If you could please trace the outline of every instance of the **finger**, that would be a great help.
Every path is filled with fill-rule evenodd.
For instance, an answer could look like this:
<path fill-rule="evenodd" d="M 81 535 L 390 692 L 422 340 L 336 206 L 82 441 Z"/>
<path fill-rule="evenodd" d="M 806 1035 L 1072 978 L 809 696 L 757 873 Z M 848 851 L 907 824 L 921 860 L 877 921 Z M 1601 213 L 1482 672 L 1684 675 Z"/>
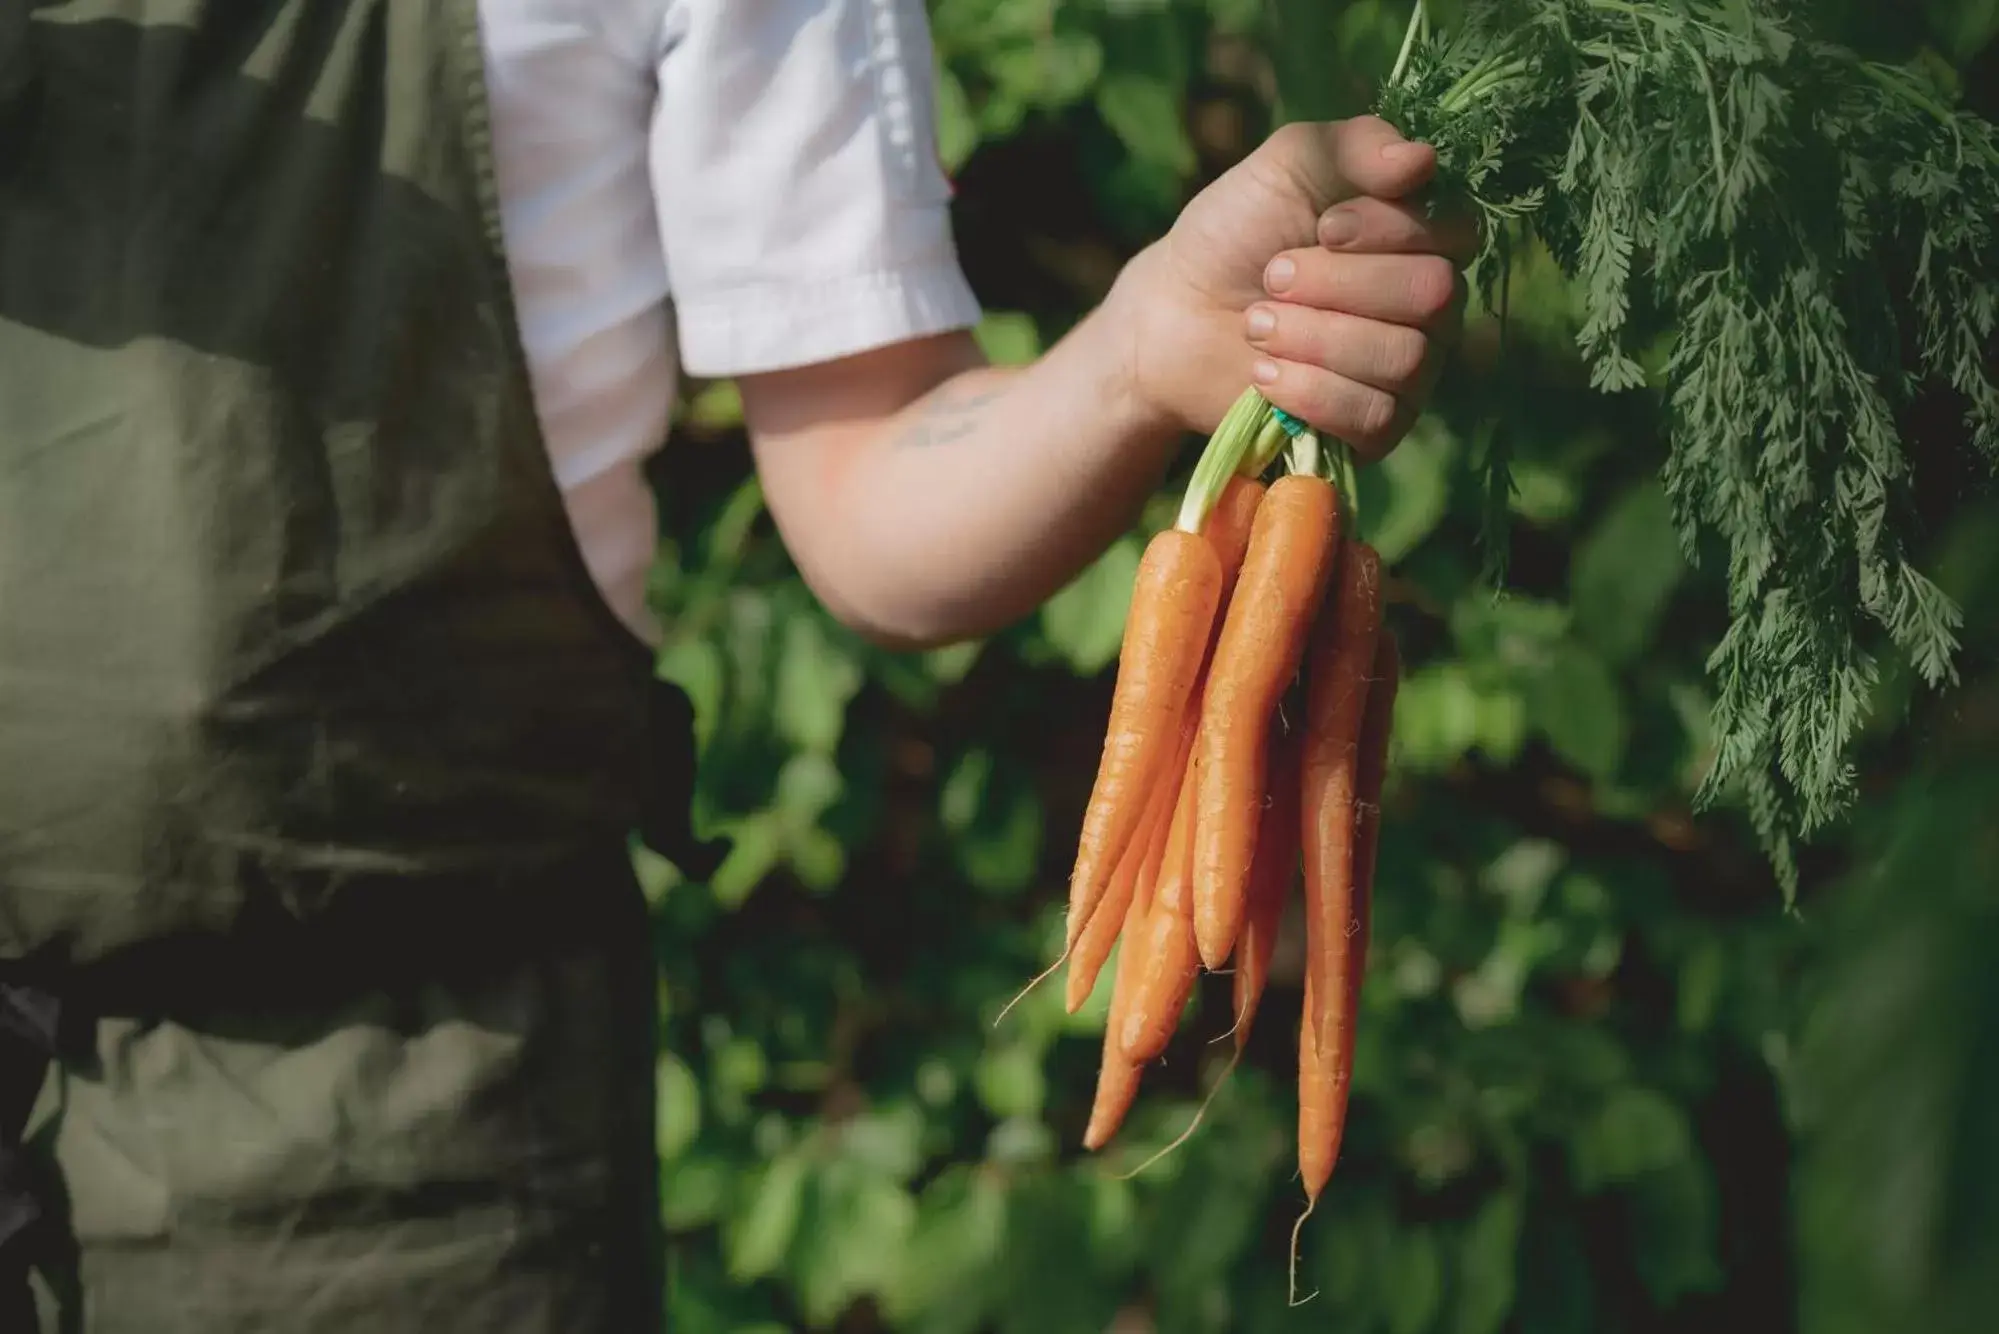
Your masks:
<path fill-rule="evenodd" d="M 1312 426 L 1316 431 L 1347 443 L 1363 457 L 1373 462 L 1388 453 L 1407 431 L 1414 415 L 1396 395 L 1321 367 L 1263 357 L 1253 365 L 1252 376 L 1266 400 Z"/>
<path fill-rule="evenodd" d="M 1262 303 L 1248 310 L 1245 322 L 1249 341 L 1258 352 L 1271 359 L 1316 367 L 1397 396 L 1420 387 L 1433 354 L 1432 339 L 1419 329 L 1338 312 L 1280 303 Z"/>
<path fill-rule="evenodd" d="M 1267 295 L 1288 302 L 1426 329 L 1445 318 L 1457 297 L 1459 278 L 1457 267 L 1439 255 L 1386 255 L 1337 253 L 1317 246 L 1281 253 L 1265 268 L 1264 283 Z"/>
<path fill-rule="evenodd" d="M 1328 138 L 1334 172 L 1350 188 L 1339 193 L 1344 196 L 1371 196 L 1382 199 L 1400 199 L 1423 187 L 1433 176 L 1438 162 L 1435 150 L 1427 144 L 1408 140 L 1392 124 L 1376 116 L 1364 115 L 1332 124 Z"/>
<path fill-rule="evenodd" d="M 1368 116 L 1331 123 L 1291 122 L 1275 131 L 1239 168 L 1302 195 L 1317 214 L 1344 200 L 1365 196 L 1396 199 L 1418 190 L 1434 176 L 1437 155 L 1429 146 L 1405 140 L 1389 123 L 1376 117 Z"/>
<path fill-rule="evenodd" d="M 1459 264 L 1469 263 L 1476 255 L 1479 239 L 1476 221 L 1460 212 L 1431 217 L 1418 208 L 1396 201 L 1365 197 L 1339 203 L 1321 216 L 1317 236 L 1322 247 L 1346 253 L 1403 254 L 1439 254 Z"/>

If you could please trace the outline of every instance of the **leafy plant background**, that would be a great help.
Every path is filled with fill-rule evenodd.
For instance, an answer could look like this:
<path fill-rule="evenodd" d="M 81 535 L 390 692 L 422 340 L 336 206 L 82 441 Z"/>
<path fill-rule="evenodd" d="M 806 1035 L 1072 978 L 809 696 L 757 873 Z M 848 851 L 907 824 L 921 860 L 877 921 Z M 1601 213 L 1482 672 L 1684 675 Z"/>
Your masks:
<path fill-rule="evenodd" d="M 1392 1334 L 1749 1329 L 1837 1334 L 1988 1329 L 1999 1295 L 1999 520 L 1993 497 L 1940 491 L 1931 568 L 1968 613 L 1964 683 L 1941 698 L 1884 683 L 1855 825 L 1810 850 L 1798 913 L 1790 916 L 1736 813 L 1688 810 L 1706 756 L 1704 656 L 1723 624 L 1719 578 L 1681 560 L 1658 487 L 1654 403 L 1590 394 L 1574 359 L 1572 305 L 1557 273 L 1522 256 L 1503 366 L 1496 321 L 1476 314 L 1433 413 L 1362 485 L 1363 526 L 1395 571 L 1393 616 L 1413 671 L 1401 695 L 1351 1130 L 1333 1189 L 1305 1233 L 1303 1279 L 1321 1295 L 1297 1311 L 1284 1305 L 1286 1234 L 1302 1201 L 1292 1175 L 1297 945 L 1284 948 L 1250 1059 L 1189 1145 L 1135 1182 L 1114 1177 L 1178 1132 L 1221 1063 L 1225 983 L 1209 984 L 1117 1145 L 1099 1158 L 1079 1153 L 1108 991 L 1073 1019 L 1047 986 L 994 1028 L 997 1008 L 1054 953 L 1068 856 L 1097 755 L 1127 592 L 1146 531 L 1133 532 L 1028 623 L 981 645 L 911 657 L 872 651 L 828 619 L 801 584 L 762 510 L 728 385 L 695 386 L 658 476 L 666 538 L 654 599 L 671 632 L 658 668 L 693 694 L 703 755 L 696 820 L 735 845 L 713 880 L 692 884 L 641 850 L 663 967 L 660 1126 L 673 1326 L 684 1334 L 812 1330 L 1022 1334 L 1338 1329 Z M 980 334 L 997 360 L 1029 358 L 1101 296 L 1124 259 L 1167 227 L 1185 199 L 1284 119 L 1353 114 L 1391 61 L 1408 12 L 1402 0 L 932 0 L 943 154 L 959 181 L 959 247 L 991 316 Z M 1999 115 L 1999 0 L 1825 0 L 1822 30 L 1886 55 L 1929 54 Z M 1506 595 L 1483 586 L 1467 460 L 1499 417 L 1513 423 L 1519 487 Z M 1164 492 L 1143 529 L 1167 522 Z"/>

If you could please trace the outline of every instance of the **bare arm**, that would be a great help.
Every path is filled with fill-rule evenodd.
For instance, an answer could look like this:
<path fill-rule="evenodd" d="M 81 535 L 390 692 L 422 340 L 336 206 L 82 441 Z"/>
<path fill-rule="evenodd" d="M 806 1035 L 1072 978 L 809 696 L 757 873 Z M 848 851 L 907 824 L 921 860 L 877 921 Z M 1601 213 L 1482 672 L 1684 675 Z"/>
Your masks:
<path fill-rule="evenodd" d="M 778 528 L 815 593 L 844 621 L 878 641 L 900 647 L 926 646 L 989 633 L 1025 616 L 1128 527 L 1163 472 L 1180 432 L 1142 408 L 1126 379 L 1110 318 L 1099 310 L 1030 367 L 991 367 L 967 333 L 920 340 L 832 363 L 745 379 L 742 386 L 756 460 Z"/>
<path fill-rule="evenodd" d="M 1436 334 L 1449 330 L 1456 288 L 1449 253 L 1463 241 L 1398 200 L 1426 180 L 1435 158 L 1376 120 L 1297 127 L 1274 138 L 1195 201 L 1167 237 L 1132 261 L 1104 303 L 1030 367 L 989 368 L 969 334 L 925 338 L 825 364 L 745 377 L 740 381 L 759 474 L 780 531 L 812 589 L 839 618 L 878 641 L 904 648 L 988 634 L 1023 616 L 1068 581 L 1133 521 L 1185 432 L 1211 430 L 1244 387 L 1255 382 L 1274 403 L 1377 458 L 1406 430 L 1436 365 Z"/>

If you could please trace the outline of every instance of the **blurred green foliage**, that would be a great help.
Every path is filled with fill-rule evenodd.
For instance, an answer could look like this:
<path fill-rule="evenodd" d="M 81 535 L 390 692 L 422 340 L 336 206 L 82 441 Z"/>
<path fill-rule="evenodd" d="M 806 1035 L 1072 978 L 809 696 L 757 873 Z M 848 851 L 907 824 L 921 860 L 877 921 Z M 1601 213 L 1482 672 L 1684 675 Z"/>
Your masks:
<path fill-rule="evenodd" d="M 735 849 L 707 884 L 638 854 L 657 912 L 666 1044 L 659 1075 L 674 1328 L 682 1334 L 815 1330 L 1022 1334 L 1338 1329 L 1403 1334 L 1807 1329 L 1832 1334 L 1987 1329 L 1999 1297 L 1999 869 L 1998 512 L 1951 495 L 1938 502 L 1938 563 L 1970 626 L 1966 684 L 1940 701 L 1887 681 L 1856 844 L 1816 848 L 1794 918 L 1732 814 L 1687 815 L 1706 757 L 1704 656 L 1722 624 L 1719 582 L 1681 558 L 1659 490 L 1652 404 L 1589 394 L 1574 362 L 1572 306 L 1558 274 L 1524 255 L 1503 360 L 1496 322 L 1477 315 L 1431 414 L 1361 486 L 1364 526 L 1394 570 L 1392 614 L 1412 670 L 1401 695 L 1351 1129 L 1333 1188 L 1305 1233 L 1304 1276 L 1318 1300 L 1286 1310 L 1286 1234 L 1302 1201 L 1292 1176 L 1296 945 L 1283 949 L 1250 1058 L 1191 1143 L 1135 1182 L 1114 1177 L 1177 1132 L 1219 1067 L 1220 991 L 1206 989 L 1118 1144 L 1097 1160 L 1079 1153 L 1107 997 L 1069 1018 L 1048 986 L 994 1027 L 998 1007 L 1054 954 L 1069 853 L 1092 774 L 1141 530 L 1122 541 L 1028 622 L 984 644 L 904 657 L 871 650 L 829 619 L 800 582 L 763 511 L 728 386 L 697 386 L 659 477 L 666 535 L 654 599 L 670 633 L 659 667 L 695 698 L 703 765 L 695 817 Z M 1184 200 L 1285 118 L 1356 112 L 1392 58 L 1407 8 L 1374 0 L 933 0 L 942 149 L 959 182 L 960 249 L 991 314 L 980 336 L 996 361 L 1027 360 L 1099 298 L 1124 258 L 1168 227 Z M 1924 44 L 1991 83 L 1999 4 L 1970 0 L 1895 5 L 1823 4 L 1828 31 L 1904 55 Z M 1520 451 L 1512 559 L 1503 597 L 1483 585 L 1466 461 L 1503 415 Z"/>

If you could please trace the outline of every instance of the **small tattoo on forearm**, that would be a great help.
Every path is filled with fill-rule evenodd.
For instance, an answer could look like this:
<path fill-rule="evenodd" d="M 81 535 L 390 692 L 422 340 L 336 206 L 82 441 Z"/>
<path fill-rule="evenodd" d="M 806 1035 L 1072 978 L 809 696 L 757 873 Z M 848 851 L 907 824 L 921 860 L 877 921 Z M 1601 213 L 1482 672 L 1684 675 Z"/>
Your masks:
<path fill-rule="evenodd" d="M 967 394 L 947 389 L 935 395 L 916 420 L 897 440 L 898 447 L 925 447 L 951 443 L 969 436 L 977 429 L 979 411 L 1000 397 L 1001 389 L 993 388 Z"/>

